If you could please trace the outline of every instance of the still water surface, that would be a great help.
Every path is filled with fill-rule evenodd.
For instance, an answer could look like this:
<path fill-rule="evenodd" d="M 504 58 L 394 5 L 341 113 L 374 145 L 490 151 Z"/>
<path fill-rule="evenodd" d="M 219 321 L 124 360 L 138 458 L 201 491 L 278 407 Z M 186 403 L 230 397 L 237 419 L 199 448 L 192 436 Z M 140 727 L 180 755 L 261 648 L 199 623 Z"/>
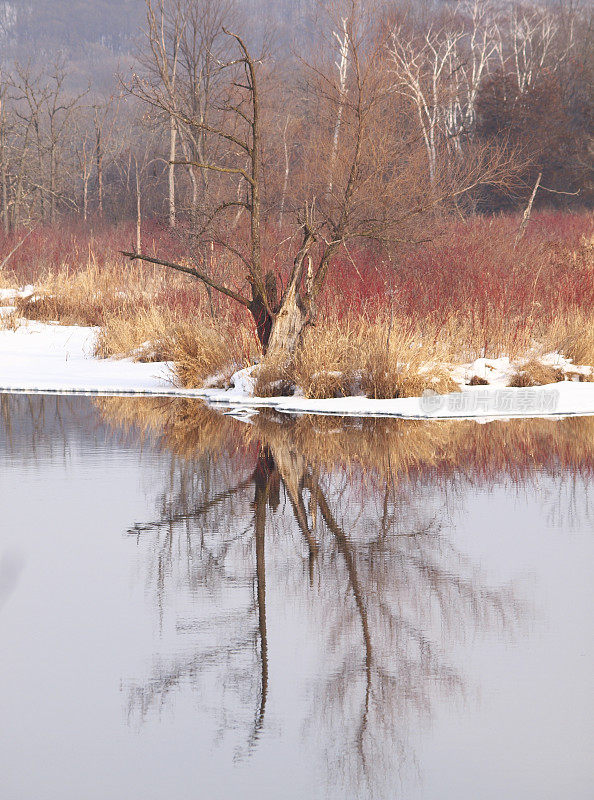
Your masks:
<path fill-rule="evenodd" d="M 481 800 L 510 798 L 590 800 L 594 795 L 591 761 L 594 716 L 592 583 L 594 498 L 594 420 L 471 423 L 368 422 L 263 417 L 241 422 L 183 401 L 104 400 L 3 396 L 0 400 L 0 793 L 1 800 L 184 800 L 242 798 L 379 798 Z"/>

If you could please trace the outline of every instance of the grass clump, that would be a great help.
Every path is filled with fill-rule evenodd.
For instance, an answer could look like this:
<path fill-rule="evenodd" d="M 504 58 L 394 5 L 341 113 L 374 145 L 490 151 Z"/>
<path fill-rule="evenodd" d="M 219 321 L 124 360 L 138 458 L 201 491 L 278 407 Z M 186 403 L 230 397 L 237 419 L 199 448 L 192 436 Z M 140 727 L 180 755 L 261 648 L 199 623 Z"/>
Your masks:
<path fill-rule="evenodd" d="M 332 318 L 326 323 L 312 328 L 306 333 L 303 343 L 292 366 L 291 376 L 294 383 L 302 390 L 306 397 L 316 399 L 340 397 L 357 393 L 361 364 L 361 356 L 358 332 L 347 323 L 340 325 Z"/>
<path fill-rule="evenodd" d="M 574 364 L 594 366 L 594 325 L 592 319 L 579 315 L 579 317 L 567 327 L 564 334 L 558 343 L 558 349 L 568 358 L 572 360 Z"/>
<path fill-rule="evenodd" d="M 22 321 L 17 311 L 12 309 L 9 313 L 4 313 L 0 314 L 0 330 L 4 330 L 15 331 L 20 327 Z"/>
<path fill-rule="evenodd" d="M 445 367 L 434 365 L 428 365 L 419 369 L 409 369 L 408 367 L 402 370 L 398 377 L 397 397 L 419 397 L 427 390 L 431 390 L 439 394 L 445 394 L 460 391 L 460 387 L 453 379 Z"/>
<path fill-rule="evenodd" d="M 174 362 L 174 372 L 182 386 L 187 388 L 218 387 L 227 387 L 233 373 L 251 364 L 257 350 L 253 335 L 245 329 L 237 329 L 232 326 L 202 319 L 199 323 L 188 321 L 178 322 L 162 339 L 164 351 L 170 360 Z"/>
<path fill-rule="evenodd" d="M 165 341 L 169 338 L 176 325 L 180 323 L 179 317 L 166 309 L 150 308 L 142 308 L 133 316 L 120 312 L 107 316 L 98 335 L 94 354 L 100 358 L 116 357 L 114 358 L 131 357 L 136 361 L 145 362 L 154 362 L 170 360 Z"/>
<path fill-rule="evenodd" d="M 555 383 L 564 380 L 564 373 L 558 368 L 532 360 L 525 363 L 519 367 L 517 371 L 512 377 L 508 386 L 521 388 L 545 385 Z"/>
<path fill-rule="evenodd" d="M 254 388 L 254 395 L 261 397 L 286 396 L 291 396 L 295 390 L 294 373 L 292 365 L 288 365 L 284 362 L 269 358 L 265 358 L 258 366 L 255 375 L 256 380 Z"/>
<path fill-rule="evenodd" d="M 489 385 L 489 381 L 486 379 L 474 374 L 468 382 L 468 386 L 479 386 Z"/>
<path fill-rule="evenodd" d="M 102 358 L 113 357 L 131 357 L 137 362 L 173 361 L 173 370 L 180 384 L 187 388 L 201 388 L 205 385 L 227 387 L 231 376 L 234 372 L 249 365 L 257 355 L 258 350 L 254 337 L 247 328 L 238 328 L 226 320 L 216 320 L 198 315 L 192 317 L 166 308 L 141 309 L 134 317 L 119 312 L 106 319 L 97 339 L 95 355 Z"/>
<path fill-rule="evenodd" d="M 309 399 L 333 398 L 363 394 L 373 399 L 419 396 L 427 389 L 440 393 L 458 391 L 459 387 L 448 373 L 447 367 L 439 364 L 443 349 L 431 335 L 426 337 L 401 321 L 396 324 L 386 316 L 372 321 L 362 317 L 344 321 L 334 317 L 326 318 L 306 333 L 301 347 L 290 366 L 271 363 L 269 359 L 265 359 L 259 368 L 255 390 L 258 396 L 268 396 L 292 393 L 297 388 Z"/>
<path fill-rule="evenodd" d="M 48 274 L 36 284 L 35 293 L 28 297 L 16 299 L 17 310 L 22 317 L 43 322 L 54 321 L 64 325 L 101 326 L 106 318 L 116 313 L 133 316 L 149 304 L 149 293 L 141 289 L 137 275 L 134 281 L 131 275 L 115 268 L 100 270 L 92 265 L 87 268 L 74 272 L 64 269 Z"/>

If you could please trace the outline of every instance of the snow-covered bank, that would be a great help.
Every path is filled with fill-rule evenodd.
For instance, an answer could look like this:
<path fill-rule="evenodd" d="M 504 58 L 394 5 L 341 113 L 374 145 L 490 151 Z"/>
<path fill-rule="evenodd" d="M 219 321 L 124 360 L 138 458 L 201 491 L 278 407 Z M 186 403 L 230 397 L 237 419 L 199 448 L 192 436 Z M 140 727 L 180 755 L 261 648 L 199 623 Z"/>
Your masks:
<path fill-rule="evenodd" d="M 175 387 L 170 363 L 136 363 L 129 359 L 95 359 L 92 354 L 98 329 L 25 322 L 15 330 L 0 330 L 0 391 L 5 393 L 128 394 L 201 398 L 235 412 L 266 407 L 289 413 L 329 414 L 343 416 L 386 416 L 416 418 L 472 418 L 594 415 L 594 384 L 568 381 L 532 388 L 504 388 L 503 381 L 510 365 L 506 359 L 476 362 L 460 369 L 459 381 L 483 368 L 490 379 L 488 386 L 462 386 L 462 392 L 448 395 L 427 394 L 423 397 L 375 400 L 364 397 L 351 397 L 317 400 L 297 396 L 264 398 L 251 395 L 252 380 L 247 369 L 235 375 L 235 388 L 190 390 Z"/>
<path fill-rule="evenodd" d="M 155 393 L 172 388 L 172 376 L 167 364 L 135 363 L 128 359 L 114 360 L 102 360 L 92 357 L 98 329 L 73 326 L 63 326 L 29 321 L 23 323 L 15 330 L 0 330 L 0 383 L 2 391 L 37 392 L 66 392 L 87 391 L 96 393 L 141 392 Z"/>

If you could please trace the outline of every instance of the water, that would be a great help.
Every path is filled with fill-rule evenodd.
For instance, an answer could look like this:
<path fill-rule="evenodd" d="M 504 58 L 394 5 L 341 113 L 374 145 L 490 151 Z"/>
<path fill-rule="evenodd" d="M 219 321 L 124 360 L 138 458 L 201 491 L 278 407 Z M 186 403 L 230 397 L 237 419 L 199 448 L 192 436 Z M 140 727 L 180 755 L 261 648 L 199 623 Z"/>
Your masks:
<path fill-rule="evenodd" d="M 107 400 L 0 397 L 0 795 L 3 800 L 93 800 L 97 798 L 395 798 L 416 799 L 592 798 L 593 624 L 591 589 L 594 446 L 594 420 L 470 423 L 431 423 L 260 418 L 240 422 L 184 401 Z"/>

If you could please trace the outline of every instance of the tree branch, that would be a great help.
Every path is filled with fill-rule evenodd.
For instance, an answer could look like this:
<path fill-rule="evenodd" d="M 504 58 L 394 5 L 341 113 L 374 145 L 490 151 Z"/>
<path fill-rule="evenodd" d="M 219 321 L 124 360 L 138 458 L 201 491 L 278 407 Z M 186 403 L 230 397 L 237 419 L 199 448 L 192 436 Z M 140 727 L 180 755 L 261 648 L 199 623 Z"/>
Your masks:
<path fill-rule="evenodd" d="M 200 272 L 196 269 L 146 255 L 140 253 L 125 251 L 120 251 L 121 254 L 132 261 L 139 260 L 158 265 L 161 265 L 192 276 L 225 295 L 248 308 L 250 303 L 243 296 L 232 290 L 214 281 L 205 274 Z"/>
<path fill-rule="evenodd" d="M 251 185 L 253 185 L 254 181 L 245 170 L 238 168 L 227 167 L 185 160 L 175 160 L 170 162 L 170 163 L 178 165 L 192 166 L 201 169 L 205 169 L 223 173 L 240 175 Z"/>

